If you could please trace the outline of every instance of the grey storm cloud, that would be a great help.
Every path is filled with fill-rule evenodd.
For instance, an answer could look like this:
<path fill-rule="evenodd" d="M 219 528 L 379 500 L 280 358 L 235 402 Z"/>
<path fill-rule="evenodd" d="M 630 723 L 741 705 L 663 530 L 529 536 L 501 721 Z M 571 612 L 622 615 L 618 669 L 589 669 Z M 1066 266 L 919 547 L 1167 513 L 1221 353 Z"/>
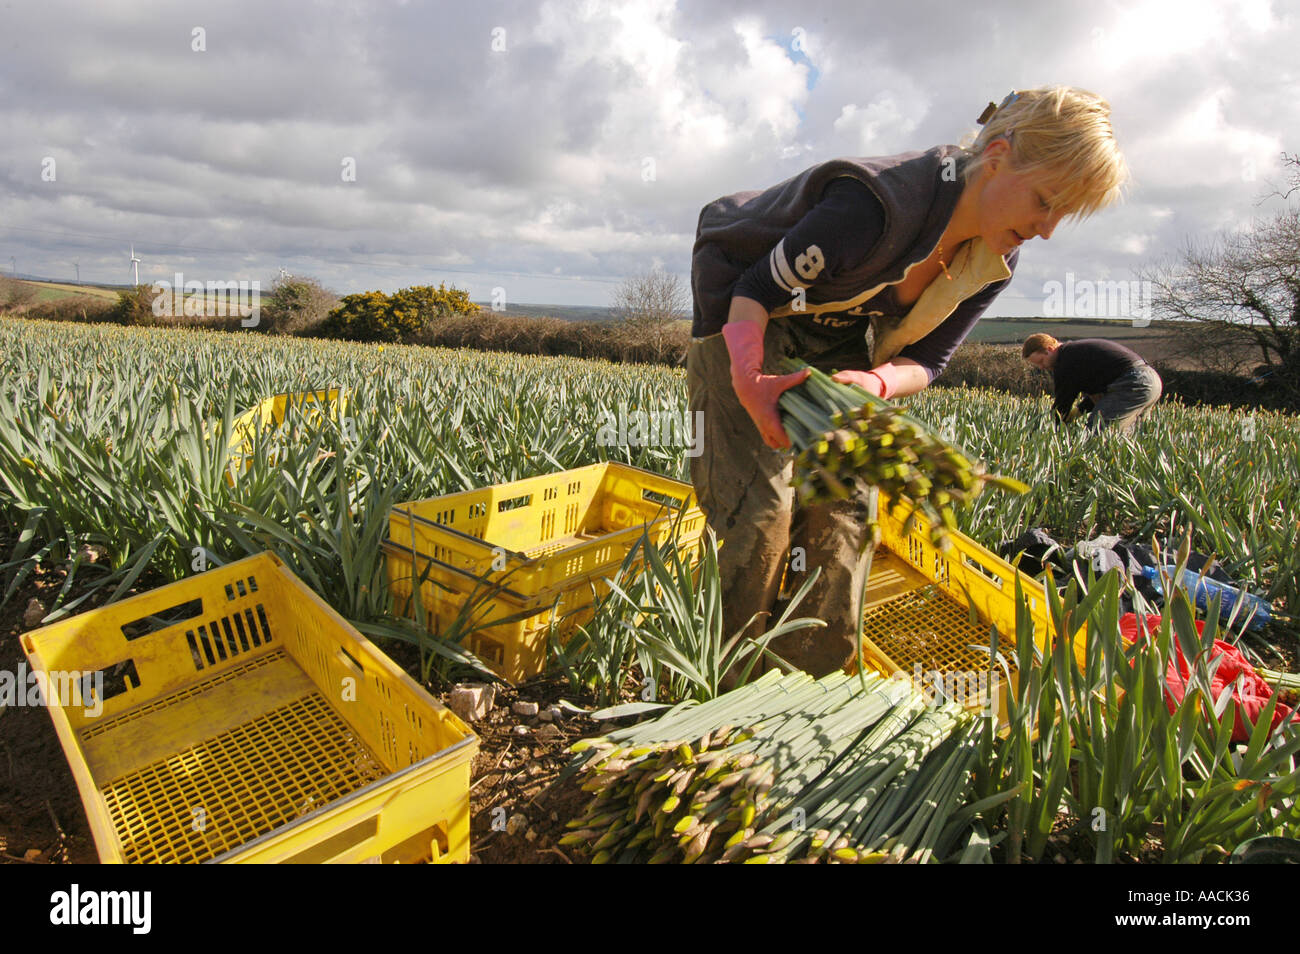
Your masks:
<path fill-rule="evenodd" d="M 1045 283 L 1066 274 L 1112 279 L 1194 237 L 1246 224 L 1279 171 L 1279 153 L 1300 151 L 1294 8 L 1270 0 L 1028 3 L 750 3 L 740 6 L 666 0 L 445 3 L 41 2 L 7 4 L 0 39 L 0 250 L 25 272 L 63 278 L 79 261 L 84 279 L 122 281 L 130 242 L 143 259 L 141 279 L 169 275 L 176 267 L 266 277 L 282 264 L 345 291 L 447 279 L 483 301 L 500 284 L 513 300 L 603 305 L 617 280 L 656 264 L 685 275 L 698 209 L 721 194 L 773 184 L 824 158 L 917 150 L 973 133 L 980 108 L 1012 89 L 1063 82 L 1106 95 L 1135 179 L 1126 203 L 1026 248 L 1016 281 L 994 311 L 1033 314 Z M 57 163 L 54 182 L 41 178 L 46 156 Z M 355 162 L 355 183 L 341 173 Z"/>

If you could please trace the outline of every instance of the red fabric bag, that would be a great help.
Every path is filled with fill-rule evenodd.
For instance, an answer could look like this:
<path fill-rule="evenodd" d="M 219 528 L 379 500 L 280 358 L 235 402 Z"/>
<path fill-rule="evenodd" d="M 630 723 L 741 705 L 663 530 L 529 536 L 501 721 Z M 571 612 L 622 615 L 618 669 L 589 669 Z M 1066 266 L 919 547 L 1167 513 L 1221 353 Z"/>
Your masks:
<path fill-rule="evenodd" d="M 1273 689 L 1253 668 L 1236 647 L 1221 640 L 1214 640 L 1211 659 L 1223 657 L 1211 681 L 1212 693 L 1217 702 L 1225 689 L 1232 688 L 1237 707 L 1232 741 L 1245 742 L 1271 698 Z M 1184 698 L 1190 668 L 1175 635 L 1176 658 L 1171 660 L 1166 673 L 1169 691 L 1167 700 L 1171 713 Z M 1160 625 L 1162 617 L 1154 614 L 1146 616 L 1140 640 L 1138 620 L 1133 612 L 1120 618 L 1120 630 L 1126 642 L 1139 642 L 1153 634 Z M 1300 719 L 1300 713 L 1294 713 L 1291 708 L 1280 703 L 1276 706 L 1271 729 L 1290 719 Z M 1197 633 L 1203 632 L 1204 621 L 1196 620 Z M 1240 676 L 1241 685 L 1235 685 Z"/>

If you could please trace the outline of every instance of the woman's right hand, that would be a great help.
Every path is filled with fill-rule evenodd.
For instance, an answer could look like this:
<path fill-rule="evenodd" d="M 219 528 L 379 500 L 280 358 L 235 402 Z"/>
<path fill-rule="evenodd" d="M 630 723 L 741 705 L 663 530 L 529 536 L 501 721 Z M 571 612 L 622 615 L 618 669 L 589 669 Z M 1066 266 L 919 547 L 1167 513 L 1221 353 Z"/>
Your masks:
<path fill-rule="evenodd" d="M 731 358 L 732 384 L 740 404 L 748 412 L 765 444 L 774 449 L 781 450 L 791 445 L 781 423 L 777 400 L 784 391 L 802 382 L 812 371 L 806 368 L 791 374 L 777 376 L 762 374 L 764 322 L 748 319 L 730 320 L 724 327 L 722 332 Z"/>
<path fill-rule="evenodd" d="M 784 391 L 802 382 L 811 373 L 811 369 L 806 368 L 798 372 L 779 376 L 748 373 L 743 375 L 733 374 L 732 381 L 738 400 L 752 418 L 764 442 L 773 449 L 781 450 L 790 447 L 790 441 L 781 423 L 778 400 Z"/>

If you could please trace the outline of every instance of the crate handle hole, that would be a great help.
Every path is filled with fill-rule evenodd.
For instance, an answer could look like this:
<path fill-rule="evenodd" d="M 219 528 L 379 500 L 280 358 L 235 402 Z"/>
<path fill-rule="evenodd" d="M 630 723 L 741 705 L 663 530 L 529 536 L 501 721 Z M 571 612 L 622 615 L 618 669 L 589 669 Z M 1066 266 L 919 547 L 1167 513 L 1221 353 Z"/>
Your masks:
<path fill-rule="evenodd" d="M 83 704 L 89 704 L 94 692 L 96 675 L 100 676 L 102 680 L 100 697 L 97 701 L 101 703 L 140 686 L 140 681 L 133 658 L 103 669 L 82 674 L 81 685 Z"/>
<path fill-rule="evenodd" d="M 121 629 L 124 637 L 129 641 L 141 638 L 147 635 L 202 615 L 203 605 L 201 598 L 195 598 L 141 618 L 122 624 Z"/>
<path fill-rule="evenodd" d="M 517 509 L 529 506 L 532 498 L 532 493 L 502 500 L 497 505 L 498 512 L 504 512 L 510 510 Z"/>
<path fill-rule="evenodd" d="M 985 567 L 976 560 L 968 556 L 964 560 L 965 566 L 969 567 L 996 584 L 1001 588 L 1005 586 L 1005 582 L 1003 578 Z"/>
<path fill-rule="evenodd" d="M 680 509 L 684 504 L 684 499 L 646 488 L 642 492 L 643 499 L 674 509 Z"/>
<path fill-rule="evenodd" d="M 449 842 L 446 822 L 435 825 L 408 838 L 384 852 L 381 857 L 381 861 L 386 864 L 398 862 L 408 863 L 425 861 L 436 862 L 449 852 Z"/>
<path fill-rule="evenodd" d="M 377 814 L 355 824 L 318 844 L 283 859 L 281 864 L 321 864 L 337 859 L 367 841 L 377 837 L 379 828 L 379 819 Z"/>
<path fill-rule="evenodd" d="M 355 669 L 359 673 L 364 673 L 364 669 L 359 661 L 344 649 L 340 647 L 338 651 L 341 657 Z"/>

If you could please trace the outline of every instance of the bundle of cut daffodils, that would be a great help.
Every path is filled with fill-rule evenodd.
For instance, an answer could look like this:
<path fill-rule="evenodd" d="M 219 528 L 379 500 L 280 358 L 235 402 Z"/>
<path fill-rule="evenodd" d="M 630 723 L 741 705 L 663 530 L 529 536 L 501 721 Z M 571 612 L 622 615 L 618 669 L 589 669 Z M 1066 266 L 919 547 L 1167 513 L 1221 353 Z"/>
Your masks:
<path fill-rule="evenodd" d="M 958 528 L 952 505 L 969 503 L 990 483 L 1019 494 L 1030 489 L 1021 482 L 985 473 L 983 467 L 931 431 L 924 423 L 857 386 L 838 383 L 816 368 L 804 382 L 784 392 L 779 399 L 782 421 L 796 453 L 796 469 L 793 482 L 805 502 L 848 499 L 854 486 L 882 488 L 894 499 L 902 497 L 929 517 L 935 544 L 946 545 L 946 531 Z M 804 362 L 786 358 L 782 369 L 791 373 L 807 367 Z"/>
<path fill-rule="evenodd" d="M 818 680 L 802 672 L 783 676 L 772 670 L 754 682 L 702 704 L 683 703 L 655 720 L 574 744 L 575 764 L 594 800 L 560 843 L 586 846 L 594 863 L 925 862 L 944 855 L 970 820 L 963 804 L 978 743 L 978 721 L 955 703 L 932 704 L 908 683 L 872 675 L 862 678 L 838 672 Z"/>

